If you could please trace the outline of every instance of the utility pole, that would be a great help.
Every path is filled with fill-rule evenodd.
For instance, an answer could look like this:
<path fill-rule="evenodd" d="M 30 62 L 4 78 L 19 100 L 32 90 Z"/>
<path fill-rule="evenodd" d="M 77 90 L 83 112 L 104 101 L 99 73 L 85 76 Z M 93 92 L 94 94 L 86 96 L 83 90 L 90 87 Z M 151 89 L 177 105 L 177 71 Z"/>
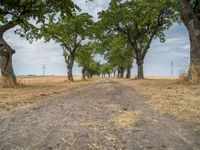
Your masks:
<path fill-rule="evenodd" d="M 171 76 L 175 75 L 174 74 L 174 69 L 173 71 L 174 67 L 174 63 L 172 59 L 171 62 Z"/>
<path fill-rule="evenodd" d="M 45 63 L 42 67 L 43 71 L 43 76 L 45 76 L 45 70 L 46 68 Z"/>

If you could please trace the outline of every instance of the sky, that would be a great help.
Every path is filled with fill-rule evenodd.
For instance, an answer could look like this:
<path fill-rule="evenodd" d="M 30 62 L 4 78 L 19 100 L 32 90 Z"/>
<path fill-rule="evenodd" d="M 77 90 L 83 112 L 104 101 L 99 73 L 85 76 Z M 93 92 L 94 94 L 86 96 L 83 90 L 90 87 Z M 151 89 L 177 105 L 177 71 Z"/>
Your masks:
<path fill-rule="evenodd" d="M 44 65 L 46 66 L 45 73 L 47 75 L 66 75 L 67 73 L 66 65 L 64 59 L 62 55 L 62 49 L 59 44 L 53 42 L 53 41 L 46 43 L 42 40 L 34 41 L 31 45 L 26 39 L 14 34 L 14 28 L 7 31 L 4 35 L 4 37 L 11 47 L 17 51 L 13 56 L 13 64 L 16 75 L 42 75 L 43 71 L 42 66 Z M 144 74 L 147 76 L 167 76 L 172 75 L 171 70 L 173 69 L 173 75 L 177 75 L 184 71 L 187 67 L 189 63 L 189 49 L 190 49 L 188 33 L 186 28 L 184 25 L 174 24 L 169 30 L 165 31 L 166 39 L 165 43 L 160 43 L 159 39 L 154 39 L 149 50 L 145 59 L 144 66 Z M 94 16 L 95 21 L 98 18 L 97 13 L 108 8 L 109 0 L 97 0 L 86 3 L 85 4 L 85 0 L 73 0 L 82 10 L 82 12 L 86 12 Z M 76 62 L 73 71 L 73 75 L 80 75 L 81 71 Z M 134 65 L 132 70 L 132 74 L 135 75 L 136 73 L 136 65 Z M 100 56 L 96 56 L 96 59 L 99 60 L 104 61 Z M 171 64 L 173 61 L 173 67 Z"/>

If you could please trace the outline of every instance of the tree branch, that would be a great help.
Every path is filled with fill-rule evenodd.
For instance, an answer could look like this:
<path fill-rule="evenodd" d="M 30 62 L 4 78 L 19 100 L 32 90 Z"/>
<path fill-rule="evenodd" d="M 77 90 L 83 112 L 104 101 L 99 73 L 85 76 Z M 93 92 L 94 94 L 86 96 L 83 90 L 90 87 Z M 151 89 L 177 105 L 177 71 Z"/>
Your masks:
<path fill-rule="evenodd" d="M 116 30 L 121 32 L 122 33 L 126 35 L 128 34 L 123 28 L 122 29 L 118 23 L 116 26 Z"/>
<path fill-rule="evenodd" d="M 193 17 L 192 18 L 193 14 L 193 13 L 191 9 L 187 0 L 179 0 L 180 9 L 181 13 L 181 18 L 184 20 L 191 20 Z"/>
<path fill-rule="evenodd" d="M 13 15 L 11 12 L 4 10 L 0 8 L 0 14 L 2 15 L 6 15 L 10 14 Z"/>
<path fill-rule="evenodd" d="M 65 48 L 71 53 L 72 53 L 72 49 L 68 46 L 69 45 L 65 43 L 60 37 L 56 35 L 52 35 L 52 39 L 53 38 L 60 41 Z"/>
<path fill-rule="evenodd" d="M 10 21 L 4 25 L 0 27 L 0 37 L 2 37 L 4 33 L 5 32 L 10 29 L 14 27 L 16 24 L 12 21 Z"/>

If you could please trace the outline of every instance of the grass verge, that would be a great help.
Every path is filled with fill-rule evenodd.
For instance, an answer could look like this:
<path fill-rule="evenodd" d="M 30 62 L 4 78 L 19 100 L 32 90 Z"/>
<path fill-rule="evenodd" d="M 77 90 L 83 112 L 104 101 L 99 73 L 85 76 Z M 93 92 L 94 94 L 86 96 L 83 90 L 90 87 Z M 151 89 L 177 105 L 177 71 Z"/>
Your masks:
<path fill-rule="evenodd" d="M 51 76 L 47 77 L 18 77 L 18 80 L 19 86 L 18 86 L 14 88 L 0 88 L 0 113 L 7 113 L 16 109 L 29 107 L 39 103 L 47 99 L 62 95 L 65 95 L 75 90 L 86 86 L 90 84 L 93 80 L 82 81 L 80 77 L 75 77 L 76 82 L 69 82 L 66 77 L 54 76 Z"/>
<path fill-rule="evenodd" d="M 148 103 L 155 109 L 161 112 L 162 113 L 168 113 L 176 116 L 182 119 L 195 122 L 200 122 L 200 85 L 179 84 L 178 80 L 164 79 L 158 79 L 132 80 L 134 79 L 127 80 L 121 79 L 120 82 L 132 88 L 143 95 L 145 95 L 148 99 L 147 103 Z"/>

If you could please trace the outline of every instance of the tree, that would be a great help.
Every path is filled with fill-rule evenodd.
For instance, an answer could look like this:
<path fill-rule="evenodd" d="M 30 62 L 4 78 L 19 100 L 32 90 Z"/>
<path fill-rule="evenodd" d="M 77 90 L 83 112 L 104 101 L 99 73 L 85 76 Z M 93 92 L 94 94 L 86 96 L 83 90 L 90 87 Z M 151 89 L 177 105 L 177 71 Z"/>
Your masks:
<path fill-rule="evenodd" d="M 99 15 L 100 21 L 100 25 L 103 29 L 102 34 L 119 33 L 123 34 L 135 52 L 138 71 L 138 78 L 144 78 L 143 67 L 144 59 L 150 47 L 151 42 L 155 38 L 160 38 L 161 42 L 164 42 L 164 30 L 168 29 L 173 23 L 177 19 L 176 4 L 174 0 L 144 1 L 132 0 L 128 1 L 118 0 L 112 0 L 110 4 L 109 9 L 105 11 L 102 11 Z"/>
<path fill-rule="evenodd" d="M 113 69 L 117 68 L 118 72 L 118 77 L 124 77 L 124 73 L 126 69 L 128 74 L 127 77 L 128 78 L 130 78 L 131 74 L 130 70 L 131 70 L 134 57 L 135 57 L 133 49 L 130 49 L 130 48 L 126 40 L 123 36 L 117 35 L 117 36 L 115 35 L 110 43 L 108 50 L 107 48 L 107 53 L 105 58 L 112 67 Z"/>
<path fill-rule="evenodd" d="M 53 18 L 59 12 L 61 16 L 66 15 L 70 15 L 72 11 L 76 9 L 77 8 L 71 0 L 59 0 L 55 1 L 49 0 L 1 0 L 0 5 L 0 67 L 2 76 L 12 84 L 16 84 L 17 83 L 15 74 L 14 73 L 12 65 L 12 56 L 15 52 L 7 43 L 3 38 L 3 34 L 8 30 L 16 26 L 17 25 L 21 26 L 15 30 L 15 33 L 19 34 L 22 36 L 26 36 L 27 39 L 31 39 L 33 38 L 35 33 L 36 33 L 36 28 L 37 24 L 43 24 L 44 22 L 49 20 Z M 34 21 L 36 23 L 30 23 Z"/>
<path fill-rule="evenodd" d="M 63 53 L 67 67 L 67 71 L 68 79 L 69 81 L 73 81 L 73 76 L 72 71 L 74 63 L 76 57 L 78 52 L 77 51 L 84 45 L 84 41 L 90 36 L 90 28 L 92 28 L 93 23 L 92 18 L 89 14 L 85 13 L 77 15 L 75 15 L 69 18 L 67 16 L 61 19 L 59 22 L 55 23 L 53 22 L 49 24 L 44 25 L 41 29 L 41 33 L 40 34 L 47 40 L 45 41 L 53 40 L 57 43 L 60 43 L 63 49 Z"/>
<path fill-rule="evenodd" d="M 106 73 L 107 74 L 109 78 L 112 71 L 112 67 L 109 63 L 105 63 L 101 65 L 101 71 L 102 77 L 105 77 Z"/>
<path fill-rule="evenodd" d="M 79 67 L 82 67 L 82 77 L 84 81 L 86 79 L 86 75 L 88 71 L 89 73 L 90 67 L 92 62 L 94 62 L 94 58 L 95 52 L 94 47 L 94 43 L 89 43 L 79 48 L 79 51 L 78 49 L 76 60 L 79 65 Z"/>
<path fill-rule="evenodd" d="M 89 64 L 89 66 L 86 71 L 86 74 L 88 78 L 92 78 L 94 75 L 98 75 L 99 77 L 100 73 L 100 62 L 98 61 L 92 60 Z"/>
<path fill-rule="evenodd" d="M 130 78 L 131 74 L 131 70 L 133 61 L 134 58 L 135 60 L 135 54 L 133 49 L 127 41 L 126 36 L 123 35 L 123 34 L 116 32 L 111 32 L 108 34 L 102 34 L 103 31 L 104 33 L 104 29 L 102 29 L 102 22 L 98 22 L 96 26 L 96 37 L 99 41 L 98 45 L 99 44 L 101 48 L 98 52 L 103 55 L 104 55 L 104 58 L 108 63 L 109 64 L 114 75 L 115 77 L 116 75 L 116 71 L 118 71 L 118 77 L 122 77 L 124 76 L 124 72 L 127 71 L 127 73 L 126 77 L 129 78 Z"/>
<path fill-rule="evenodd" d="M 186 26 L 189 32 L 190 42 L 191 47 L 190 54 L 190 66 L 188 74 L 188 80 L 193 83 L 200 82 L 200 1 L 198 0 L 179 0 L 179 4 L 180 8 L 181 18 Z"/>

